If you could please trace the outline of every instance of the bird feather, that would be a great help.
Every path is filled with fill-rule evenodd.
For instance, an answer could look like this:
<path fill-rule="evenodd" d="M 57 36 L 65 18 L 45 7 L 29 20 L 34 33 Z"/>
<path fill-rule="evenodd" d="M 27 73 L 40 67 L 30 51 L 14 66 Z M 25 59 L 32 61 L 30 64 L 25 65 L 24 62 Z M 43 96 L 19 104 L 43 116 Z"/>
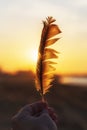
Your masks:
<path fill-rule="evenodd" d="M 51 48 L 48 47 L 50 46 L 60 39 L 61 38 L 52 38 L 55 36 L 60 33 L 61 33 L 61 31 L 57 25 L 53 23 L 57 20 L 53 19 L 53 17 L 47 17 L 45 22 L 44 20 L 43 23 L 43 27 L 41 37 L 40 43 L 38 51 L 38 57 L 36 69 L 36 87 L 37 91 L 39 91 L 41 95 L 43 100 L 44 100 L 44 94 L 48 91 L 51 86 L 51 82 L 53 81 L 53 73 L 55 69 L 56 68 L 52 65 L 55 65 L 55 62 L 51 61 L 53 58 L 58 58 L 58 54 L 57 56 L 58 52 L 57 51 Z"/>

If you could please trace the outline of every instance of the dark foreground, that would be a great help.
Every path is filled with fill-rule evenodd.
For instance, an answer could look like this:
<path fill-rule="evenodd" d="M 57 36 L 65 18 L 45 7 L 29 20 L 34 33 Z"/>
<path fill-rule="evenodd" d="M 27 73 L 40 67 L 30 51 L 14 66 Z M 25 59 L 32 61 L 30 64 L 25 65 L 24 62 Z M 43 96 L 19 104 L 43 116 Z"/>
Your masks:
<path fill-rule="evenodd" d="M 59 130 L 87 130 L 87 87 L 83 87 L 66 85 L 61 85 L 56 82 L 54 84 L 55 87 L 51 88 L 50 92 L 46 95 L 46 97 L 48 101 L 50 106 L 53 107 L 58 115 L 59 121 L 59 126 L 58 124 Z M 11 126 L 11 117 L 23 106 L 28 103 L 31 103 L 40 100 L 40 96 L 39 95 L 34 87 L 34 82 L 26 82 L 21 80 L 22 83 L 18 82 L 14 82 L 13 84 L 13 81 L 7 82 L 7 81 L 3 84 L 0 87 L 0 130 L 10 130 Z"/>

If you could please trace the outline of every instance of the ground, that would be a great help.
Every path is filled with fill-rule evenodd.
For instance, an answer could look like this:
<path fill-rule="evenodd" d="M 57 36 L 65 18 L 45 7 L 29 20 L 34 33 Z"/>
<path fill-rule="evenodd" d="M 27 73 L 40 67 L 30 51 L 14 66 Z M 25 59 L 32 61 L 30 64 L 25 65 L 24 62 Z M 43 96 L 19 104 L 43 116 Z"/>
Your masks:
<path fill-rule="evenodd" d="M 46 96 L 46 98 L 50 106 L 54 108 L 58 116 L 59 121 L 58 122 L 58 126 L 59 130 L 87 130 L 87 87 L 80 86 L 62 85 L 57 82 L 54 82 L 54 87 L 51 88 L 49 92 Z M 11 117 L 23 106 L 29 103 L 35 102 L 39 100 L 40 100 L 40 96 L 37 91 L 36 91 L 34 82 L 32 80 L 32 82 L 25 80 L 19 80 L 22 82 L 13 82 L 13 80 L 3 82 L 0 87 L 0 130 L 10 130 L 11 126 Z"/>

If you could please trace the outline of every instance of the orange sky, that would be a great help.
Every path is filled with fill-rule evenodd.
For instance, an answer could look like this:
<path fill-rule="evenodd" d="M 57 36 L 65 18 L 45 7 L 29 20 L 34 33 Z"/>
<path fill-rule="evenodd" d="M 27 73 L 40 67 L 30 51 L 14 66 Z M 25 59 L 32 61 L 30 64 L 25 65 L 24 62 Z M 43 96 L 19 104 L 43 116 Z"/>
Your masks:
<path fill-rule="evenodd" d="M 82 0 L 76 0 L 78 1 L 72 0 L 68 0 L 65 2 L 62 0 L 56 1 L 58 0 L 43 0 L 45 1 L 39 0 L 37 2 L 34 0 L 30 1 L 26 0 L 10 1 L 3 0 L 2 3 L 0 0 L 0 53 L 0 66 L 3 70 L 13 72 L 17 70 L 27 70 L 31 69 L 35 71 L 36 61 L 37 50 L 39 45 L 40 38 L 42 27 L 43 27 L 42 22 L 47 16 L 53 16 L 56 20 L 56 24 L 58 24 L 62 32 L 63 33 L 58 36 L 62 37 L 59 41 L 55 43 L 54 48 L 55 49 L 60 52 L 58 60 L 57 59 L 56 73 L 61 74 L 71 74 L 75 73 L 80 74 L 87 74 L 87 22 L 87 7 L 86 9 L 87 2 L 86 0 L 80 1 Z"/>

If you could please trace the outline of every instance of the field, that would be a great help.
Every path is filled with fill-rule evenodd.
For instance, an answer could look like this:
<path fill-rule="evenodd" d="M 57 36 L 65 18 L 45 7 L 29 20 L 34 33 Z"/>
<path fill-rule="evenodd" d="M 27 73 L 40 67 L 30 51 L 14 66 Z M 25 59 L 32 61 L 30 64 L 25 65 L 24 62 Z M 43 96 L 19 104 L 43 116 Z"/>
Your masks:
<path fill-rule="evenodd" d="M 49 93 L 46 96 L 50 106 L 54 108 L 58 116 L 59 120 L 58 127 L 60 128 L 57 130 L 87 130 L 87 87 L 65 85 L 61 85 L 58 80 L 58 78 L 56 75 L 55 80 L 53 83 L 54 87 L 51 88 Z M 29 103 L 31 103 L 40 100 L 40 97 L 38 93 L 35 88 L 34 78 L 33 74 L 29 72 L 29 76 L 25 73 L 21 74 L 19 73 L 13 76 L 11 75 L 5 75 L 0 78 L 0 130 L 10 130 L 11 126 L 11 117 L 23 106 Z"/>

